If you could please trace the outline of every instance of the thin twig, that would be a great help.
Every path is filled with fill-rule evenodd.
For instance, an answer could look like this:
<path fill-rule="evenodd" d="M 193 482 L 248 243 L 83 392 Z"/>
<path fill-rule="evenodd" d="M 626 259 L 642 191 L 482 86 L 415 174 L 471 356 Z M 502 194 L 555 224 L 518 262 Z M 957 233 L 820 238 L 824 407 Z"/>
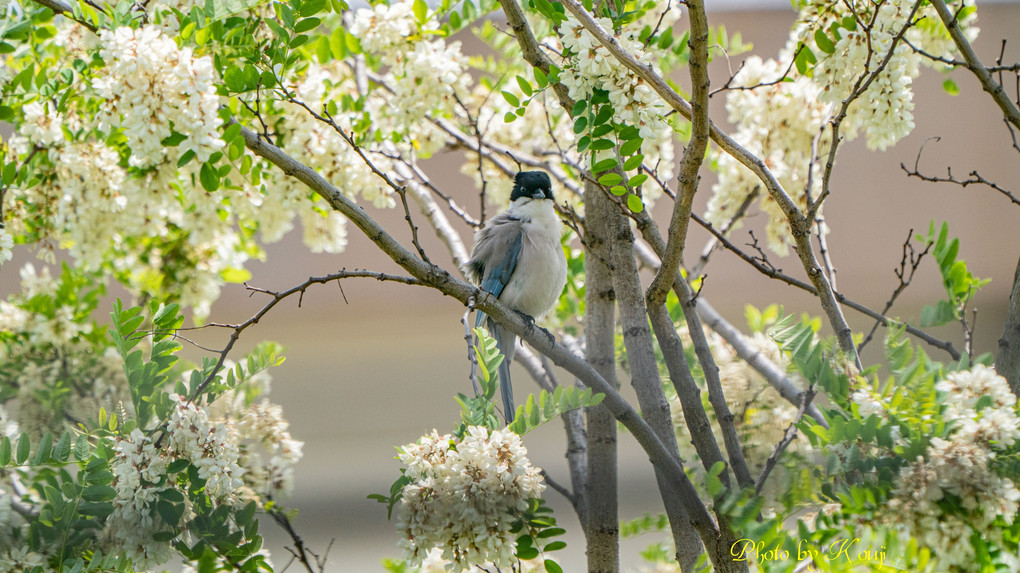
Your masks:
<path fill-rule="evenodd" d="M 302 283 L 284 291 L 276 292 L 250 286 L 245 282 L 245 288 L 252 292 L 257 292 L 273 296 L 272 300 L 250 318 L 238 324 L 209 323 L 198 328 L 207 328 L 212 327 L 233 329 L 227 344 L 219 353 L 217 361 L 207 377 L 195 390 L 189 400 L 195 400 L 217 375 L 225 362 L 227 356 L 244 330 L 257 323 L 280 302 L 295 294 L 303 295 L 306 289 L 315 284 L 323 284 L 348 278 L 372 278 L 382 281 L 389 281 L 412 285 L 422 285 L 421 281 L 415 278 L 364 270 L 342 271 L 333 274 L 319 277 L 311 277 Z"/>
<path fill-rule="evenodd" d="M 810 384 L 803 394 L 801 406 L 799 407 L 796 418 L 787 428 L 782 439 L 777 444 L 768 459 L 761 473 L 755 483 L 755 493 L 759 495 L 766 480 L 776 465 L 783 452 L 787 447 L 797 436 L 797 424 L 801 421 L 813 399 L 815 395 L 814 384 Z"/>
<path fill-rule="evenodd" d="M 909 286 L 919 265 L 934 243 L 929 241 L 922 252 L 918 254 L 912 244 L 913 228 L 908 231 L 907 237 L 903 244 L 903 254 L 898 268 L 894 270 L 899 282 L 881 312 L 883 316 L 890 310 L 898 296 Z M 858 347 L 859 353 L 871 339 L 880 325 L 882 321 L 876 321 L 868 334 Z"/>
<path fill-rule="evenodd" d="M 470 373 L 469 375 L 473 390 L 476 398 L 482 395 L 478 385 L 478 362 L 476 353 L 474 347 L 474 339 L 470 326 L 469 317 L 475 306 L 475 299 L 472 297 L 468 299 L 465 312 L 461 319 L 465 332 L 464 338 L 466 342 L 468 351 L 467 353 L 470 365 Z"/>
<path fill-rule="evenodd" d="M 976 184 L 986 186 L 1000 193 L 1009 199 L 1013 204 L 1020 205 L 1020 199 L 1010 191 L 985 178 L 976 170 L 971 171 L 968 179 L 959 179 L 952 174 L 951 167 L 947 167 L 947 177 L 925 175 L 919 171 L 919 162 L 925 146 L 931 141 L 939 142 L 941 137 L 933 137 L 926 140 L 919 149 L 913 169 L 907 168 L 905 164 L 901 162 L 901 168 L 909 177 L 915 177 L 927 182 L 944 183 L 952 183 L 964 188 Z"/>
<path fill-rule="evenodd" d="M 930 345 L 945 351 L 955 360 L 959 360 L 961 355 L 951 342 L 938 339 L 919 329 L 909 324 L 894 320 L 850 299 L 838 292 L 834 292 L 833 296 L 838 303 L 849 307 L 865 315 L 880 321 L 883 326 L 891 326 L 904 327 L 905 331 Z M 742 260 L 754 267 L 764 275 L 813 294 L 818 295 L 814 286 L 782 273 L 781 269 L 773 268 L 770 263 L 767 267 L 754 257 L 745 253 L 716 230 L 712 225 L 696 214 L 691 216 L 700 225 L 714 235 L 726 249 L 734 253 Z"/>

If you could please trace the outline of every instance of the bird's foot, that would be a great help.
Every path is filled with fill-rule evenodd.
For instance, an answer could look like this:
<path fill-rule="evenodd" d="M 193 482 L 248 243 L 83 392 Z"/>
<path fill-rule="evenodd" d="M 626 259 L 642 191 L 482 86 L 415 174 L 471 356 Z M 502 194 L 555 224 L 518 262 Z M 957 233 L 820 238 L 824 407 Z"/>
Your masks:
<path fill-rule="evenodd" d="M 527 329 L 529 333 L 533 331 L 534 327 L 536 326 L 536 322 L 534 317 L 522 311 L 514 310 L 514 312 L 520 316 L 528 325 Z"/>

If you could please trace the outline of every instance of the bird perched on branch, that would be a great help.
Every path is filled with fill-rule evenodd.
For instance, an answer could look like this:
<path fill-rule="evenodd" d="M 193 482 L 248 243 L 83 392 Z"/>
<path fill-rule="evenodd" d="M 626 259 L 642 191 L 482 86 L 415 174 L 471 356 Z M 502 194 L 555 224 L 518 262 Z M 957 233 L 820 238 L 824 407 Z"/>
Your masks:
<path fill-rule="evenodd" d="M 551 180 L 545 172 L 527 171 L 516 174 L 508 209 L 491 219 L 475 234 L 475 244 L 466 271 L 470 279 L 484 291 L 498 298 L 501 303 L 532 321 L 541 319 L 555 304 L 566 282 L 567 265 L 560 241 L 561 223 L 555 211 Z M 487 318 L 487 327 L 504 358 L 497 371 L 504 408 L 504 414 L 508 421 L 512 420 L 515 409 L 509 370 L 516 348 L 516 336 L 479 311 L 476 318 L 476 329 Z"/>

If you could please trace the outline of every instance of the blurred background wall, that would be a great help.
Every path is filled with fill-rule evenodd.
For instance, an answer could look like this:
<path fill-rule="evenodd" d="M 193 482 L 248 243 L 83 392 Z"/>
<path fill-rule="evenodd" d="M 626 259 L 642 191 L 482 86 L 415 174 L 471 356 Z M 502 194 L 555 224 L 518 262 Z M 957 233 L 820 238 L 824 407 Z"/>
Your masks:
<path fill-rule="evenodd" d="M 434 429 L 447 433 L 459 417 L 453 394 L 470 391 L 460 304 L 431 291 L 375 281 L 350 280 L 342 286 L 347 303 L 333 284 L 308 290 L 299 309 L 292 298 L 242 335 L 235 358 L 265 338 L 286 345 L 287 363 L 272 371 L 274 382 L 271 399 L 283 406 L 295 438 L 305 441 L 304 460 L 299 464 L 294 495 L 285 504 L 298 510 L 293 523 L 308 545 L 322 555 L 331 543 L 327 571 L 380 572 L 382 557 L 398 557 L 397 535 L 382 506 L 365 498 L 368 494 L 386 492 L 399 471 L 393 448 Z M 894 275 L 909 228 L 925 234 L 930 220 L 949 221 L 951 235 L 961 239 L 960 255 L 976 276 L 995 278 L 977 298 L 977 350 L 994 352 L 1013 270 L 1020 252 L 1020 208 L 989 189 L 924 183 L 903 174 L 900 162 L 912 166 L 922 143 L 935 136 L 943 140 L 928 144 L 921 165 L 925 173 L 944 175 L 946 165 L 962 176 L 974 169 L 1016 191 L 1020 186 L 1020 164 L 997 110 L 970 75 L 953 73 L 962 94 L 950 97 L 942 88 L 943 75 L 927 69 L 915 83 L 915 132 L 886 153 L 872 153 L 858 140 L 842 147 L 825 213 L 831 230 L 829 241 L 841 292 L 879 311 L 898 282 Z M 351 226 L 348 251 L 338 256 L 312 255 L 302 246 L 298 230 L 268 249 L 266 262 L 250 264 L 253 285 L 280 291 L 309 277 L 348 268 L 399 271 Z M 738 326 L 744 326 L 743 305 L 785 304 L 787 311 L 822 314 L 815 300 L 791 287 L 761 277 L 752 269 L 726 252 L 718 252 L 706 270 L 708 277 L 702 294 Z M 787 1 L 710 0 L 710 23 L 741 34 L 764 59 L 774 55 L 785 42 L 794 16 Z M 632 519 L 658 508 L 654 478 L 646 457 L 628 435 L 620 435 L 621 518 Z M 976 52 L 989 64 L 997 57 L 1005 37 L 1005 62 L 1020 61 L 1020 3 L 981 4 Z M 566 480 L 565 443 L 560 423 L 551 423 L 526 438 L 533 462 Z M 935 265 L 930 259 L 890 314 L 916 322 L 922 305 L 945 295 Z M 460 155 L 445 155 L 427 161 L 426 167 L 443 189 L 461 198 L 461 205 L 476 205 L 470 180 L 459 174 Z M 266 302 L 233 284 L 224 289 L 209 318 L 218 322 L 241 322 Z M 568 532 L 568 548 L 558 554 L 567 571 L 583 571 L 584 543 L 569 505 L 550 489 L 546 495 Z M 42 265 L 22 247 L 0 271 L 0 295 L 6 296 L 18 287 L 17 269 L 27 260 Z M 262 527 L 278 569 L 289 561 L 280 530 L 267 521 Z M 403 242 L 410 244 L 401 212 L 368 209 Z M 710 68 L 713 86 L 722 85 L 744 56 L 715 60 Z M 639 563 L 637 553 L 651 538 L 624 542 L 624 564 L 634 570 Z M 195 337 L 199 343 L 222 348 L 227 333 L 207 330 Z M 714 176 L 705 169 L 695 210 L 703 212 Z M 438 241 L 424 241 L 431 258 L 449 267 L 449 260 Z M 804 276 L 795 257 L 773 260 L 793 276 Z M 723 96 L 712 102 L 713 120 L 727 127 Z M 846 314 L 854 330 L 868 330 L 872 322 L 851 310 Z M 694 226 L 689 244 L 698 252 L 708 236 Z M 937 332 L 960 346 L 959 327 L 948 326 Z M 518 372 L 519 397 L 533 390 L 522 370 Z M 462 224 L 458 229 L 470 246 L 470 231 Z M 735 234 L 735 243 L 746 242 L 746 229 Z M 187 348 L 186 356 L 200 361 L 200 352 Z M 464 35 L 466 53 L 478 46 Z M 753 228 L 762 225 L 760 215 L 748 223 Z"/>

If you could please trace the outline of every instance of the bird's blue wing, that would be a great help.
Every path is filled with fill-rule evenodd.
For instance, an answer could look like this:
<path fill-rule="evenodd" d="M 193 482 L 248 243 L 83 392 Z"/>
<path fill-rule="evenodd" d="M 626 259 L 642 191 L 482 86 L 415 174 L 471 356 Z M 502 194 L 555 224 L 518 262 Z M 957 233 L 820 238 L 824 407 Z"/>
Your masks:
<path fill-rule="evenodd" d="M 482 290 L 498 298 L 511 279 L 518 263 L 522 248 L 522 220 L 504 213 L 494 218 L 476 237 L 476 244 L 466 270 Z M 484 320 L 484 315 L 480 312 L 475 325 L 480 326 Z"/>
<path fill-rule="evenodd" d="M 522 247 L 522 234 L 518 226 L 504 252 L 491 261 L 485 277 L 480 286 L 485 291 L 498 298 L 510 280 L 517 266 Z"/>

